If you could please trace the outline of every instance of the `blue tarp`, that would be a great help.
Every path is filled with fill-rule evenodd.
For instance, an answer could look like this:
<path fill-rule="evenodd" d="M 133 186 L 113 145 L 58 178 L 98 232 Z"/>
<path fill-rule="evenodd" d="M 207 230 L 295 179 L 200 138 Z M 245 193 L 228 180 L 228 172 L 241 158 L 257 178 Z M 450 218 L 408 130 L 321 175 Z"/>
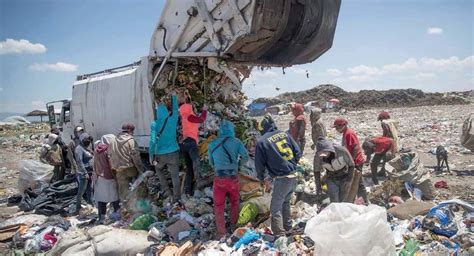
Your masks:
<path fill-rule="evenodd" d="M 248 109 L 251 110 L 264 110 L 266 107 L 266 103 L 253 103 L 249 105 L 248 104 Z"/>

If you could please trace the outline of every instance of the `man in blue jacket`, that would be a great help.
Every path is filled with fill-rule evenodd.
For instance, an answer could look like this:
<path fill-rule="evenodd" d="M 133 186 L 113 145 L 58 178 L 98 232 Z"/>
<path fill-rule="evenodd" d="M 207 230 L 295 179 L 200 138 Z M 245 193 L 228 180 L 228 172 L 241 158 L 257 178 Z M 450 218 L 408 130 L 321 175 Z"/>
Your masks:
<path fill-rule="evenodd" d="M 239 139 L 235 138 L 234 125 L 225 119 L 221 124 L 218 138 L 209 143 L 208 149 L 209 161 L 210 165 L 214 167 L 215 173 L 213 188 L 213 197 L 218 239 L 222 238 L 226 233 L 224 214 L 226 197 L 228 192 L 230 200 L 230 208 L 231 230 L 234 230 L 238 219 L 239 209 L 239 205 L 240 187 L 237 173 L 240 165 L 244 164 L 248 161 L 249 157 L 244 145 Z"/>
<path fill-rule="evenodd" d="M 177 126 L 179 113 L 178 110 L 178 103 L 176 93 L 173 91 L 171 98 L 171 112 L 165 103 L 160 103 L 156 110 L 157 119 L 151 124 L 151 131 L 149 149 L 150 162 L 155 166 L 155 170 L 161 184 L 162 189 L 166 197 L 172 194 L 163 171 L 167 168 L 171 176 L 173 188 L 173 200 L 180 200 L 179 160 L 179 149 L 177 141 Z"/>
<path fill-rule="evenodd" d="M 270 115 L 266 115 L 263 120 L 259 122 L 258 129 L 263 136 L 257 141 L 255 162 L 256 170 L 260 181 L 264 183 L 265 169 L 267 169 L 270 175 L 274 180 L 274 184 L 271 201 L 270 210 L 272 216 L 271 221 L 271 228 L 275 236 L 285 236 L 285 231 L 291 230 L 291 218 L 290 199 L 296 185 L 296 177 L 295 172 L 297 164 L 301 156 L 300 150 L 296 142 L 285 132 L 278 130 Z"/>

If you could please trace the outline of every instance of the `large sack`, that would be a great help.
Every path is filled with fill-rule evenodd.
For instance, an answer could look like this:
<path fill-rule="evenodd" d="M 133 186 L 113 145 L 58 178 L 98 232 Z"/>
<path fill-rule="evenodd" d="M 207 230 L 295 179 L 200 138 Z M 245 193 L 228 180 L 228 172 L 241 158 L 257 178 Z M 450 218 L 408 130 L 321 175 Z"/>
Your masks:
<path fill-rule="evenodd" d="M 411 219 L 416 216 L 421 215 L 425 215 L 434 205 L 433 203 L 427 202 L 422 202 L 414 200 L 407 200 L 406 202 L 395 206 L 389 209 L 388 212 L 392 214 L 394 216 L 400 219 Z"/>
<path fill-rule="evenodd" d="M 41 163 L 41 162 L 33 160 L 20 160 L 19 163 L 19 169 L 18 190 L 22 193 L 29 188 L 33 189 L 37 187 L 42 183 L 49 183 L 53 175 L 53 171 L 54 167 L 50 165 Z"/>
<path fill-rule="evenodd" d="M 474 127 L 473 125 L 474 117 L 472 113 L 464 122 L 462 129 L 461 140 L 461 142 L 462 146 L 474 152 Z"/>
<path fill-rule="evenodd" d="M 417 188 L 421 190 L 425 199 L 430 200 L 434 199 L 437 194 L 431 181 L 429 173 L 423 166 L 421 162 L 417 153 L 411 152 L 409 153 L 404 153 L 398 154 L 395 158 L 388 162 L 386 166 L 387 173 L 390 178 L 395 178 L 414 185 L 416 189 Z"/>
<path fill-rule="evenodd" d="M 353 256 L 378 255 L 395 255 L 395 245 L 394 238 L 387 220 L 387 214 L 385 208 L 374 205 L 365 206 L 348 203 L 332 203 L 319 214 L 315 216 L 308 221 L 305 229 L 305 234 L 309 236 L 315 243 L 315 255 L 349 255 Z"/>
<path fill-rule="evenodd" d="M 65 256 L 98 255 L 110 256 L 117 255 L 135 255 L 139 253 L 144 253 L 145 251 L 153 242 L 147 241 L 148 232 L 144 231 L 139 231 L 123 229 L 118 229 L 106 226 L 96 226 L 88 230 L 76 230 L 66 232 L 60 235 L 60 238 L 48 255 L 57 256 L 61 255 Z"/>
<path fill-rule="evenodd" d="M 246 175 L 241 174 L 239 173 L 240 192 L 240 196 L 242 201 L 246 201 L 251 198 L 254 197 L 258 197 L 263 195 L 264 193 L 264 189 L 261 185 L 259 180 Z"/>

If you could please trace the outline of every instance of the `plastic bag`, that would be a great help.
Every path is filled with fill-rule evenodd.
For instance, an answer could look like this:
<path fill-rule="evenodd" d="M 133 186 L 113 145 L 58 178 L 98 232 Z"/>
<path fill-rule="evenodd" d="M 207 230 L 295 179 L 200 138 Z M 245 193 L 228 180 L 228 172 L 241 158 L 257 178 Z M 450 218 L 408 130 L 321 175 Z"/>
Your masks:
<path fill-rule="evenodd" d="M 363 256 L 368 255 L 395 255 L 395 245 L 394 238 L 387 220 L 387 214 L 386 209 L 375 205 L 364 206 L 347 203 L 332 203 L 318 215 L 310 219 L 307 223 L 305 230 L 305 234 L 309 236 L 315 243 L 315 255 L 350 255 L 355 256 L 359 255 Z"/>
<path fill-rule="evenodd" d="M 448 205 L 444 204 L 439 205 L 434 207 L 430 210 L 426 216 L 423 221 L 423 226 L 424 228 L 432 231 L 433 233 L 449 237 L 453 236 L 457 233 L 458 229 L 454 220 L 454 214 Z"/>
<path fill-rule="evenodd" d="M 20 160 L 19 163 L 19 169 L 20 169 L 18 181 L 18 188 L 20 193 L 29 188 L 34 189 L 43 182 L 48 183 L 51 179 L 53 175 L 53 171 L 54 167 L 50 165 L 41 163 L 41 162 L 33 160 Z"/>
<path fill-rule="evenodd" d="M 155 222 L 155 220 L 153 216 L 148 214 L 144 214 L 135 219 L 130 225 L 130 229 L 135 230 L 148 230 L 149 226 Z"/>

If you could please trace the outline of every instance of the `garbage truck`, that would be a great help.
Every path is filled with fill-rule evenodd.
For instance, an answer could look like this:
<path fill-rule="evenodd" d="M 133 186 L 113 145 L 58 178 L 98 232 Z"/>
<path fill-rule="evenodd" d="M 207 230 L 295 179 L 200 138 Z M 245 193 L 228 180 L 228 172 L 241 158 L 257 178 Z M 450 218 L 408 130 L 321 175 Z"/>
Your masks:
<path fill-rule="evenodd" d="M 298 64 L 311 63 L 332 47 L 341 0 L 197 0 L 177 1 L 167 0 L 164 5 L 160 18 L 152 34 L 148 55 L 131 64 L 88 74 L 78 75 L 72 86 L 72 99 L 46 103 L 48 112 L 54 113 L 57 108 L 61 109 L 59 118 L 49 114 L 50 125 L 57 127 L 61 130 L 66 141 L 72 138 L 74 126 L 82 126 L 92 136 L 97 139 L 104 134 L 117 133 L 124 122 L 135 123 L 135 137 L 142 151 L 147 152 L 151 123 L 156 118 L 154 109 L 171 87 L 176 88 L 191 86 L 185 90 L 191 92 L 200 91 L 199 97 L 211 101 L 211 110 L 226 112 L 229 117 L 237 117 L 241 114 L 238 102 L 242 102 L 245 98 L 241 92 L 241 84 L 250 73 L 253 67 L 287 67 Z M 189 76 L 195 77 L 191 82 Z"/>

